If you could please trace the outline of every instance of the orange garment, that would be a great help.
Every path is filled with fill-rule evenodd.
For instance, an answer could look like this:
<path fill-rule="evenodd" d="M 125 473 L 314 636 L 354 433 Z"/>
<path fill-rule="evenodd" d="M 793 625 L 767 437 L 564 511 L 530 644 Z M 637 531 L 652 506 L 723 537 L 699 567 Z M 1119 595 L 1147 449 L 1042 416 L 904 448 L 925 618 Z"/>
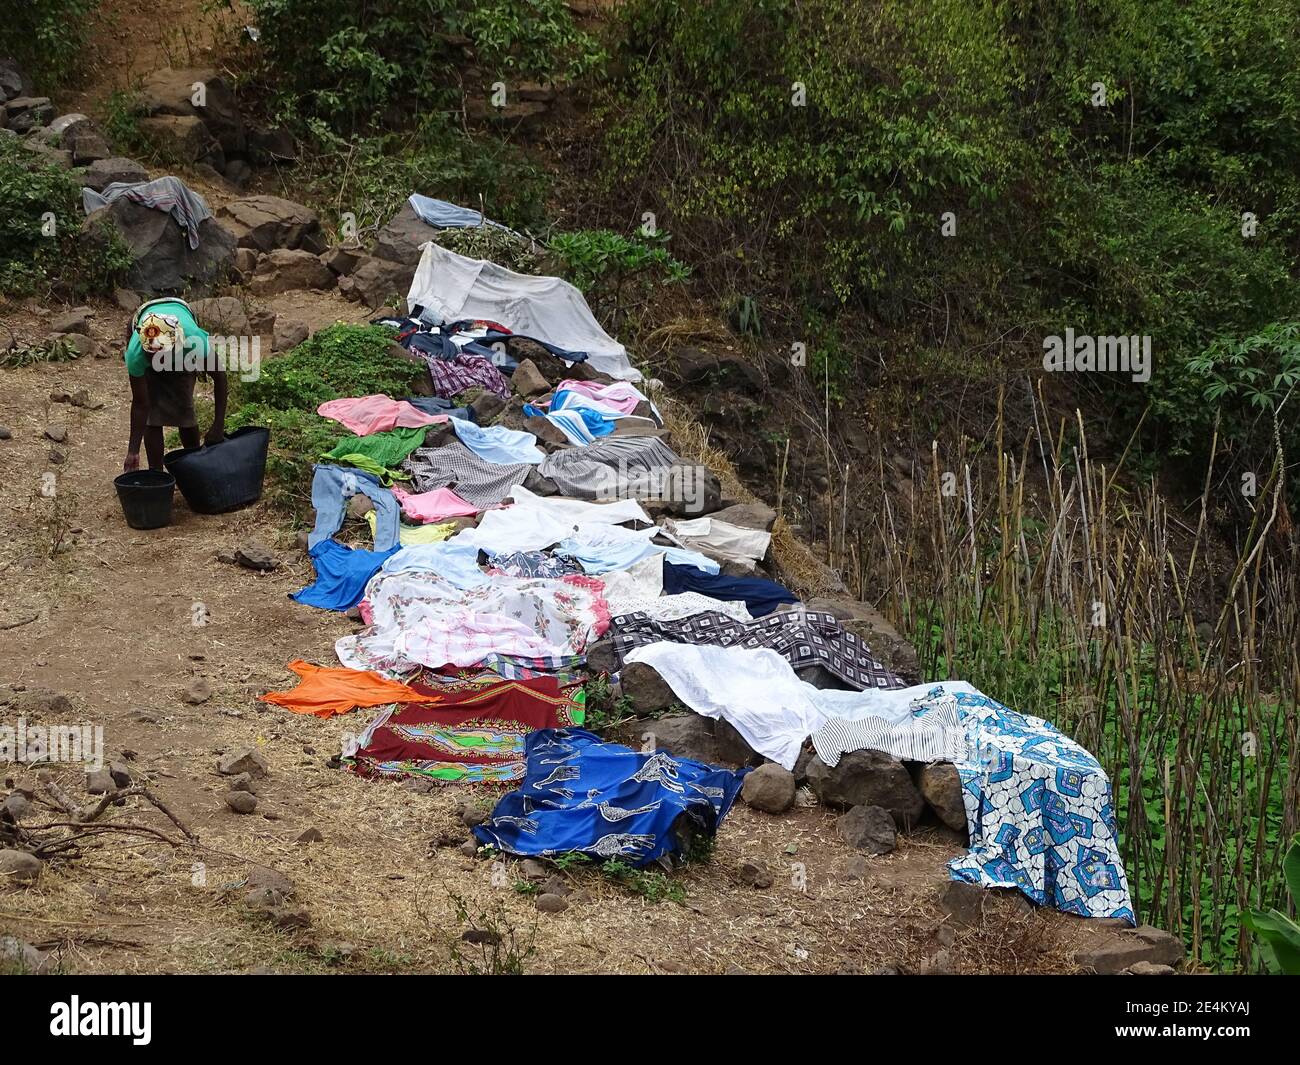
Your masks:
<path fill-rule="evenodd" d="M 289 663 L 288 668 L 302 679 L 297 687 L 288 691 L 267 693 L 260 699 L 298 713 L 327 717 L 345 713 L 357 707 L 369 707 L 397 703 L 426 703 L 438 701 L 437 697 L 417 691 L 400 682 L 384 678 L 373 672 L 342 668 L 318 667 L 301 659 Z"/>

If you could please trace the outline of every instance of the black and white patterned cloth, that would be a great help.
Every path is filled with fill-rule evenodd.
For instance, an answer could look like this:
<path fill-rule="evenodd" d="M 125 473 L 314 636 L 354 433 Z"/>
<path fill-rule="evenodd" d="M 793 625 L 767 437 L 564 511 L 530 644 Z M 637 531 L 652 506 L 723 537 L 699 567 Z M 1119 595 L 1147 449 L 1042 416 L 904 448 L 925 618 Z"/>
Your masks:
<path fill-rule="evenodd" d="M 868 646 L 854 633 L 847 631 L 830 613 L 796 610 L 776 612 L 746 623 L 718 612 L 706 612 L 673 621 L 656 621 L 643 612 L 617 616 L 612 621 L 613 646 L 621 664 L 625 656 L 635 648 L 659 642 L 771 649 L 782 655 L 796 671 L 820 665 L 856 690 L 902 688 L 905 684 L 873 656 Z"/>
<path fill-rule="evenodd" d="M 524 484 L 533 468 L 530 464 L 500 464 L 483 459 L 457 440 L 438 447 L 417 449 L 402 463 L 402 468 L 411 474 L 416 490 L 421 493 L 450 487 L 464 500 L 481 509 L 497 506 L 507 496 L 513 486 Z"/>

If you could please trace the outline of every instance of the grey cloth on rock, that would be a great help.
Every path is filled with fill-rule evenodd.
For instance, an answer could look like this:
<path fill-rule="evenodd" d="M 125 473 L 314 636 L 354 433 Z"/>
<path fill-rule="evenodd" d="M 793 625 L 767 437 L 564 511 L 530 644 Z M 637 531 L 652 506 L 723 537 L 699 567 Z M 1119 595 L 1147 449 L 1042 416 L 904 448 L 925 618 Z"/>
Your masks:
<path fill-rule="evenodd" d="M 465 501 L 483 510 L 501 503 L 515 485 L 523 485 L 534 467 L 530 464 L 500 464 L 482 459 L 458 440 L 433 448 L 418 448 L 403 462 L 402 468 L 411 474 L 413 483 L 420 493 L 451 487 Z"/>
<path fill-rule="evenodd" d="M 106 207 L 123 196 L 146 207 L 167 212 L 185 230 L 191 250 L 198 248 L 200 241 L 198 233 L 200 224 L 212 216 L 205 200 L 174 176 L 165 176 L 148 182 L 132 183 L 115 182 L 108 185 L 100 192 L 87 188 L 82 189 L 83 208 L 88 215 L 94 211 Z"/>
<path fill-rule="evenodd" d="M 652 437 L 605 438 L 592 444 L 557 451 L 547 455 L 538 468 L 541 474 L 555 483 L 563 495 L 575 498 L 609 500 L 629 498 L 652 498 L 664 495 L 671 485 L 665 471 L 680 464 L 678 456 L 658 438 Z"/>

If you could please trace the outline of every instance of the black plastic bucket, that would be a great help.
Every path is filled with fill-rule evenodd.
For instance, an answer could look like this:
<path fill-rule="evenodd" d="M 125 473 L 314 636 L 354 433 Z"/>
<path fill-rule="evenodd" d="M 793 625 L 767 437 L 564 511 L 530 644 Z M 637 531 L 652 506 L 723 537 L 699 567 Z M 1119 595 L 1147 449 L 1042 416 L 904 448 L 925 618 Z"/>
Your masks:
<path fill-rule="evenodd" d="M 270 433 L 266 427 L 246 427 L 234 431 L 223 441 L 214 445 L 173 451 L 164 455 L 164 465 L 175 478 L 177 486 L 193 511 L 208 514 L 220 513 L 255 502 L 261 496 Z"/>
<path fill-rule="evenodd" d="M 173 497 L 176 481 L 172 475 L 161 470 L 138 470 L 124 473 L 115 478 L 114 483 L 126 522 L 133 529 L 153 529 L 169 525 L 171 521 Z"/>

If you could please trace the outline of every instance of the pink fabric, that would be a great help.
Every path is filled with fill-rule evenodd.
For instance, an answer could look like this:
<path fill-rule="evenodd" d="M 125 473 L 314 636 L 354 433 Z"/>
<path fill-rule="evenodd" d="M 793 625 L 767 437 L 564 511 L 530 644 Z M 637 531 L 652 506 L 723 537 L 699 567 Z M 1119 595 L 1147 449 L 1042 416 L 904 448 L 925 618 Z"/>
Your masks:
<path fill-rule="evenodd" d="M 449 611 L 445 619 L 436 624 L 427 619 L 421 619 L 399 635 L 396 649 L 411 659 L 435 668 L 445 665 L 464 667 L 476 665 L 489 655 L 496 653 L 530 658 L 552 656 L 560 652 L 538 633 L 519 621 L 501 614 L 479 613 L 466 609 Z"/>
<path fill-rule="evenodd" d="M 360 397 L 339 399 L 322 403 L 316 411 L 319 415 L 339 422 L 359 437 L 400 427 L 413 428 L 432 425 L 447 421 L 447 416 L 426 414 L 407 402 L 394 400 L 385 395 L 379 394 Z"/>
<path fill-rule="evenodd" d="M 477 508 L 463 499 L 451 489 L 442 488 L 419 494 L 411 494 L 395 486 L 392 490 L 403 512 L 412 519 L 423 522 L 439 522 L 451 517 L 472 516 L 479 512 Z"/>
<path fill-rule="evenodd" d="M 617 382 L 606 385 L 590 381 L 564 380 L 556 388 L 556 392 L 564 390 L 572 391 L 588 397 L 606 408 L 624 414 L 630 414 L 645 397 L 635 386 L 626 382 Z"/>

